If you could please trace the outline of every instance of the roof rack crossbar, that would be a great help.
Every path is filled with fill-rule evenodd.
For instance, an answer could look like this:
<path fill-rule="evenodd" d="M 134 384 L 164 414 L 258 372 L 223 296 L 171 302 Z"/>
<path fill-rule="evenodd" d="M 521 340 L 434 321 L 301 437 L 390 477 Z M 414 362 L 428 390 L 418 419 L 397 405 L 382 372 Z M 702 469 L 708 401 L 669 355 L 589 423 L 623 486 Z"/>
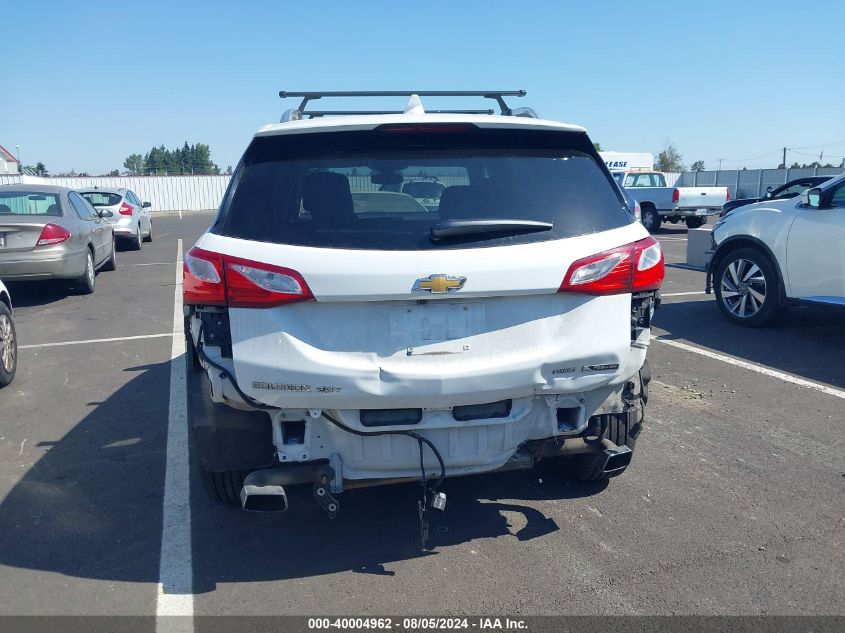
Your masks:
<path fill-rule="evenodd" d="M 368 115 L 377 115 L 404 114 L 403 110 L 329 110 L 321 111 L 305 110 L 300 112 L 301 115 L 313 118 L 324 116 Z M 466 110 L 450 109 L 444 110 L 428 110 L 429 113 L 444 114 L 467 114 L 490 115 L 494 114 L 494 109 L 464 109 Z"/>
<path fill-rule="evenodd" d="M 291 118 L 301 117 L 305 112 L 306 105 L 311 101 L 327 97 L 392 97 L 417 95 L 421 97 L 481 97 L 495 100 L 499 106 L 502 115 L 511 115 L 511 110 L 504 101 L 504 97 L 522 97 L 526 95 L 526 90 L 493 91 L 423 91 L 335 91 L 303 92 L 279 91 L 280 98 L 298 97 L 303 98 L 299 106 L 292 114 Z"/>

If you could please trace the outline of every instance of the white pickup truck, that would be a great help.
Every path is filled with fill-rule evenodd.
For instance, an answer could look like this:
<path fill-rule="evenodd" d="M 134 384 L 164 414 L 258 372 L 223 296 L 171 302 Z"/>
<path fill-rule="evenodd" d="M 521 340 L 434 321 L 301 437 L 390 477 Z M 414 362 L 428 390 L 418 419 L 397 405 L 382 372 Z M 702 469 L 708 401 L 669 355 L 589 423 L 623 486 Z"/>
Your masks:
<path fill-rule="evenodd" d="M 652 171 L 621 171 L 611 170 L 617 181 L 640 205 L 642 216 L 642 222 L 651 233 L 655 232 L 663 221 L 675 223 L 684 220 L 688 228 L 698 228 L 704 224 L 708 216 L 718 215 L 724 203 L 730 199 L 728 187 L 668 187 L 663 173 Z"/>

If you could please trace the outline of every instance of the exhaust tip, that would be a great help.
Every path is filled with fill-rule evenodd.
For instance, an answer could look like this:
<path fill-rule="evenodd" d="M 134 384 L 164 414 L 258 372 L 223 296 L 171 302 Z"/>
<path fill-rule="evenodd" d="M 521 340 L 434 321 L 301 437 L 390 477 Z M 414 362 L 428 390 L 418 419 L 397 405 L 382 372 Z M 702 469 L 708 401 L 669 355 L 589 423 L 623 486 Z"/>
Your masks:
<path fill-rule="evenodd" d="M 627 468 L 631 461 L 633 453 L 629 447 L 624 445 L 613 449 L 609 449 L 605 450 L 606 460 L 603 470 L 604 474 L 611 477 L 621 474 Z"/>
<path fill-rule="evenodd" d="M 242 508 L 246 511 L 255 512 L 285 512 L 288 508 L 288 503 L 285 491 L 282 486 L 274 485 L 261 486 L 248 484 L 241 489 L 240 496 Z"/>

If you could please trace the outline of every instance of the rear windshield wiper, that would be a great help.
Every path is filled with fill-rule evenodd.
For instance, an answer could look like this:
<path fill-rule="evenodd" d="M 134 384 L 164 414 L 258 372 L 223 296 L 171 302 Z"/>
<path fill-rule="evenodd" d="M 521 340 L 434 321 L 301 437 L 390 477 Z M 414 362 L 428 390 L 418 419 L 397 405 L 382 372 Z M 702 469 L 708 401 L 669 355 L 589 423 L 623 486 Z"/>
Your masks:
<path fill-rule="evenodd" d="M 540 221 L 513 219 L 469 219 L 465 220 L 448 220 L 440 222 L 432 226 L 430 232 L 430 239 L 436 241 L 444 238 L 478 234 L 499 233 L 518 233 L 547 231 L 553 228 L 553 223 Z"/>

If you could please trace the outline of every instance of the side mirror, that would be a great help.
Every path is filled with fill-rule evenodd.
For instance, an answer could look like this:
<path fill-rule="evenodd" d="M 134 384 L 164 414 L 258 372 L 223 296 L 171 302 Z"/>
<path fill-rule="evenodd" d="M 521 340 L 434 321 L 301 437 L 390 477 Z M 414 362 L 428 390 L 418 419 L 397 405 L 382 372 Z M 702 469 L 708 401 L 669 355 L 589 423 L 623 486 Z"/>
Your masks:
<path fill-rule="evenodd" d="M 97 212 L 100 218 L 108 218 L 113 217 L 114 213 L 110 210 L 98 210 Z"/>
<path fill-rule="evenodd" d="M 802 205 L 812 208 L 819 208 L 821 203 L 821 190 L 818 188 L 812 188 L 805 191 L 802 195 Z"/>
<path fill-rule="evenodd" d="M 768 186 L 766 190 L 766 196 L 767 198 L 770 197 L 772 192 L 773 192 L 774 188 L 773 186 Z"/>
<path fill-rule="evenodd" d="M 151 207 L 151 203 L 147 201 L 145 202 L 143 202 L 142 205 L 143 208 L 149 208 Z"/>

